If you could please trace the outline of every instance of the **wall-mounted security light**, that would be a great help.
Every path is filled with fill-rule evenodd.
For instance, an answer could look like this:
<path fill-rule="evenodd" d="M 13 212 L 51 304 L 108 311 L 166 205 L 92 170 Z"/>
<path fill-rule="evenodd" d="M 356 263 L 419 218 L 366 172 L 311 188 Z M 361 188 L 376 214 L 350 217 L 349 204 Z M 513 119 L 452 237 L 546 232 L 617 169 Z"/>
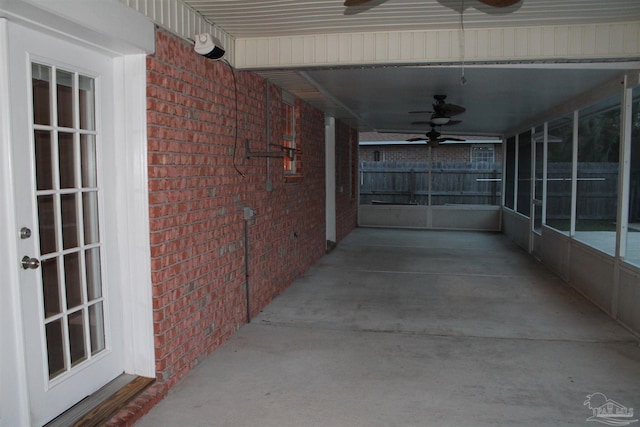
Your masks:
<path fill-rule="evenodd" d="M 217 38 L 208 33 L 202 33 L 194 36 L 195 43 L 194 48 L 195 52 L 208 58 L 215 60 L 219 60 L 224 56 L 226 52 L 221 43 Z"/>

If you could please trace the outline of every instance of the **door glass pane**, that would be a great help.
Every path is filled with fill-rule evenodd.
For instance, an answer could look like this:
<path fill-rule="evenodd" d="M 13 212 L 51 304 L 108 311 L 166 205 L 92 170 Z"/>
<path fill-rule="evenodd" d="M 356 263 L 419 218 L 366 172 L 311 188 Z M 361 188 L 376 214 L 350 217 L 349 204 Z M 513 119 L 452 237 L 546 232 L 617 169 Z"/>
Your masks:
<path fill-rule="evenodd" d="M 83 211 L 84 233 L 85 243 L 86 245 L 96 243 L 99 241 L 98 212 L 98 197 L 97 192 L 93 191 L 84 193 L 83 194 Z"/>
<path fill-rule="evenodd" d="M 95 130 L 95 111 L 94 88 L 94 79 L 92 78 L 80 75 L 79 78 L 79 116 L 80 128 L 86 130 Z"/>
<path fill-rule="evenodd" d="M 68 320 L 70 352 L 71 365 L 74 366 L 86 359 L 87 354 L 85 347 L 85 330 L 83 310 L 70 314 Z"/>
<path fill-rule="evenodd" d="M 64 349 L 63 336 L 62 319 L 59 319 L 46 325 L 46 337 L 48 357 L 48 364 L 49 378 L 52 379 L 65 371 Z"/>
<path fill-rule="evenodd" d="M 87 293 L 88 302 L 90 302 L 102 296 L 101 276 L 100 253 L 99 248 L 93 248 L 85 251 L 86 267 Z"/>
<path fill-rule="evenodd" d="M 97 176 L 98 155 L 96 127 L 96 107 L 95 79 L 77 73 L 37 64 L 32 64 L 32 75 L 34 120 L 32 129 L 35 143 L 35 164 L 37 191 L 38 224 L 41 262 L 42 297 L 45 319 L 42 325 L 45 336 L 50 379 L 59 376 L 106 348 L 103 292 L 101 277 L 101 247 L 98 207 L 100 192 Z M 50 83 L 55 81 L 55 92 Z"/>
<path fill-rule="evenodd" d="M 59 282 L 57 258 L 45 260 L 41 262 L 42 283 L 43 289 L 45 317 L 47 318 L 60 313 L 61 309 Z"/>
<path fill-rule="evenodd" d="M 64 261 L 65 283 L 67 303 L 67 309 L 71 309 L 76 307 L 83 303 L 82 288 L 82 277 L 80 269 L 79 255 L 78 251 L 64 256 Z"/>
<path fill-rule="evenodd" d="M 76 203 L 77 194 L 64 194 L 60 196 L 61 202 L 61 209 L 63 240 L 63 249 L 69 249 L 78 246 L 78 240 L 77 205 Z"/>
<path fill-rule="evenodd" d="M 32 86 L 34 123 L 42 125 L 51 125 L 51 106 L 50 102 L 51 98 L 50 94 L 51 88 L 51 68 L 44 65 L 34 63 L 32 66 Z"/>
<path fill-rule="evenodd" d="M 87 188 L 93 188 L 97 187 L 96 158 L 96 143 L 94 135 L 83 134 L 80 139 L 81 143 L 81 165 L 82 187 Z"/>
<path fill-rule="evenodd" d="M 102 301 L 89 307 L 90 336 L 91 342 L 91 354 L 93 355 L 105 349 L 104 322 Z"/>
<path fill-rule="evenodd" d="M 36 165 L 36 174 L 37 190 L 49 190 L 54 188 L 52 164 L 52 143 L 51 132 L 36 130 L 34 133 Z"/>
<path fill-rule="evenodd" d="M 57 246 L 54 207 L 54 196 L 48 195 L 43 196 L 39 196 L 37 200 L 38 204 L 39 227 L 40 241 L 40 252 L 42 256 L 50 253 L 56 252 Z"/>
<path fill-rule="evenodd" d="M 62 70 L 57 70 L 56 76 L 57 90 L 58 123 L 58 126 L 62 127 L 73 128 L 73 74 Z"/>
<path fill-rule="evenodd" d="M 60 188 L 72 188 L 76 187 L 75 170 L 75 147 L 73 134 L 60 132 L 58 136 L 59 160 Z"/>

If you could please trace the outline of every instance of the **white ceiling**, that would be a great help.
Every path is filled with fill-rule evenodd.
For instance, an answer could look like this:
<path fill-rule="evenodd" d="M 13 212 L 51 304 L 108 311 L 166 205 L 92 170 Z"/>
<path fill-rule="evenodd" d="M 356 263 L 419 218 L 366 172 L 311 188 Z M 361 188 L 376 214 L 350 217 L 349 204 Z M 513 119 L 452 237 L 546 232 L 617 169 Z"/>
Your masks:
<path fill-rule="evenodd" d="M 525 124 L 532 117 L 542 116 L 545 111 L 579 95 L 586 90 L 596 87 L 620 75 L 620 69 L 536 68 L 514 67 L 465 67 L 466 85 L 460 85 L 461 71 L 460 67 L 403 67 L 397 68 L 343 69 L 310 71 L 309 76 L 322 87 L 337 95 L 338 100 L 348 109 L 357 113 L 361 120 L 375 130 L 408 133 L 426 131 L 430 129 L 428 125 L 412 125 L 412 122 L 429 120 L 430 114 L 409 114 L 410 111 L 431 111 L 434 94 L 447 94 L 447 103 L 464 106 L 468 111 L 452 118 L 463 120 L 460 124 L 444 127 L 448 133 L 482 135 L 500 135 L 506 130 Z"/>
<path fill-rule="evenodd" d="M 285 69 L 255 70 L 265 77 L 318 107 L 338 117 L 358 124 L 361 130 L 409 132 L 425 132 L 429 127 L 412 125 L 411 121 L 428 120 L 428 115 L 407 114 L 411 110 L 430 110 L 434 94 L 447 94 L 447 102 L 464 106 L 468 110 L 456 118 L 464 122 L 444 130 L 452 134 L 500 135 L 521 125 L 526 125 L 535 117 L 621 75 L 627 69 L 640 69 L 640 58 L 627 58 L 634 61 L 619 63 L 584 63 L 510 65 L 506 64 L 486 65 L 468 64 L 463 68 L 467 84 L 460 85 L 462 71 L 461 64 L 446 66 L 371 66 L 325 69 Z M 316 34 L 439 29 L 461 30 L 461 9 L 465 29 L 621 22 L 640 20 L 640 0 L 524 0 L 509 8 L 490 8 L 475 0 L 373 0 L 365 6 L 345 9 L 342 0 L 184 0 L 192 7 L 220 28 L 236 38 L 269 37 Z"/>
<path fill-rule="evenodd" d="M 252 37 L 331 33 L 384 31 L 458 28 L 460 24 L 460 9 L 464 4 L 464 23 L 467 28 L 534 25 L 548 25 L 574 23 L 618 22 L 640 17 L 640 0 L 526 0 L 506 8 L 491 8 L 475 0 L 372 0 L 364 6 L 345 8 L 343 4 L 344 0 L 184 0 L 209 20 L 237 38 Z"/>

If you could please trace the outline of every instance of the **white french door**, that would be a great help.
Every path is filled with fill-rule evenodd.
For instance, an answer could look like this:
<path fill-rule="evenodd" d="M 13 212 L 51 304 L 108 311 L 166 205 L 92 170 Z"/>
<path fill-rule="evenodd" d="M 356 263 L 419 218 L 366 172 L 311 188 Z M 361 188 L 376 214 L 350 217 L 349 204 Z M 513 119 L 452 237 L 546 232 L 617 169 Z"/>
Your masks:
<path fill-rule="evenodd" d="M 107 226 L 114 223 L 106 215 L 114 215 L 115 207 L 104 207 L 103 181 L 117 172 L 105 169 L 101 160 L 104 153 L 113 149 L 113 58 L 15 24 L 10 24 L 8 33 L 11 113 L 11 141 L 17 221 L 15 228 L 20 256 L 20 295 L 31 420 L 36 426 L 44 424 L 123 372 L 123 347 L 119 284 L 109 280 L 109 272 L 118 261 L 108 256 L 108 238 L 116 233 Z"/>

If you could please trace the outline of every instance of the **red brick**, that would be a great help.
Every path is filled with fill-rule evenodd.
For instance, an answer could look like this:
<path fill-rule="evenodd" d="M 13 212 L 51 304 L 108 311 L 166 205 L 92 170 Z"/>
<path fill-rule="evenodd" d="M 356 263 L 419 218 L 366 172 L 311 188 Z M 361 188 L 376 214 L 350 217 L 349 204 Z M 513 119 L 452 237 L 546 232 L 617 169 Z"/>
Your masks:
<path fill-rule="evenodd" d="M 270 138 L 277 145 L 282 138 L 281 90 L 254 73 L 236 70 L 236 88 L 230 68 L 226 64 L 209 60 L 194 53 L 190 44 L 162 29 L 157 29 L 156 54 L 147 57 L 148 162 L 154 322 L 157 383 L 148 397 L 137 399 L 111 421 L 112 425 L 130 425 L 166 394 L 167 390 L 199 362 L 232 335 L 245 320 L 244 222 L 243 207 L 252 207 L 258 215 L 248 222 L 251 283 L 251 308 L 254 315 L 325 254 L 325 231 L 324 114 L 304 102 L 296 101 L 297 145 L 301 150 L 296 178 L 285 177 L 281 159 L 246 158 L 244 141 L 247 137 L 253 150 L 266 150 L 265 125 L 270 110 Z M 357 186 L 357 131 L 339 123 L 336 146 L 340 149 L 340 178 Z M 338 241 L 356 226 L 357 197 L 348 190 L 337 196 Z M 270 91 L 270 106 L 266 107 L 266 90 Z M 267 178 L 273 183 L 273 191 L 267 191 Z M 236 95 L 239 112 L 236 118 Z"/>

